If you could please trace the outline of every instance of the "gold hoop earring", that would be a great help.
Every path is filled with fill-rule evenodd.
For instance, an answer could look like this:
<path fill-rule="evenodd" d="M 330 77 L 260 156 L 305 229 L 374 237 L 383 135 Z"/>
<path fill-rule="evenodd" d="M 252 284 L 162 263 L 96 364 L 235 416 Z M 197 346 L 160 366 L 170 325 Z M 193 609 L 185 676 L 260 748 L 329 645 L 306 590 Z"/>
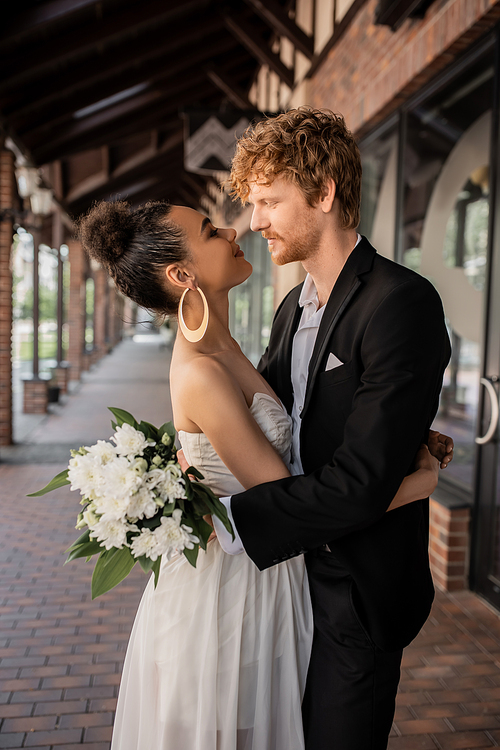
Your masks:
<path fill-rule="evenodd" d="M 186 288 L 182 295 L 179 303 L 178 316 L 178 324 L 185 338 L 192 343 L 198 343 L 204 336 L 208 327 L 209 317 L 209 307 L 205 296 L 201 288 L 196 287 L 196 290 L 200 293 L 202 300 L 204 309 L 202 322 L 198 328 L 194 330 L 189 329 L 186 324 L 183 315 L 183 304 L 185 296 L 190 289 Z"/>

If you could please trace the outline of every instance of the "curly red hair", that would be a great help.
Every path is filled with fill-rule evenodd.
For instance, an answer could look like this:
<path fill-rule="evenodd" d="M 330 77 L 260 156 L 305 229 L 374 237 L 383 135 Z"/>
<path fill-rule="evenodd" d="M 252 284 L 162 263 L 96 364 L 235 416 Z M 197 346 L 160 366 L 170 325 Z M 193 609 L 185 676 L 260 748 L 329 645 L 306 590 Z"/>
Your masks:
<path fill-rule="evenodd" d="M 245 203 L 250 190 L 250 184 L 256 177 L 265 184 L 271 184 L 276 177 L 282 176 L 294 183 L 303 193 L 309 205 L 314 206 L 321 196 L 325 183 L 332 178 L 336 184 L 336 195 L 341 207 L 341 227 L 346 228 L 356 228 L 360 220 L 361 161 L 358 147 L 342 116 L 329 111 L 303 106 L 275 116 L 266 118 L 249 127 L 238 141 L 236 151 L 232 162 L 229 183 L 231 194 Z"/>

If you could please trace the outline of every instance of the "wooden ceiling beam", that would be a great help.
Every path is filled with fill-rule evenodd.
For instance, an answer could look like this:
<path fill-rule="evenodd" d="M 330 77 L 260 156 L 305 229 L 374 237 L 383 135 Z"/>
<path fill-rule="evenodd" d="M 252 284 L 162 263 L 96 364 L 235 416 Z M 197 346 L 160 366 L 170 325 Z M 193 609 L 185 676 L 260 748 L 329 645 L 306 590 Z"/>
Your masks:
<path fill-rule="evenodd" d="M 183 16 L 189 17 L 198 8 L 206 5 L 206 0 L 184 0 L 183 4 L 175 0 L 147 0 L 130 8 L 124 8 L 117 12 L 112 10 L 107 14 L 105 5 L 103 17 L 99 18 L 95 15 L 88 21 L 79 17 L 71 27 L 67 25 L 62 29 L 57 25 L 44 31 L 42 25 L 31 25 L 29 34 L 33 37 L 29 49 L 24 45 L 20 50 L 21 32 L 18 33 L 17 24 L 21 14 L 11 16 L 13 26 L 4 24 L 0 33 L 0 63 L 3 56 L 8 54 L 11 67 L 19 75 L 36 66 L 59 66 L 62 62 L 79 57 L 86 51 L 99 45 L 105 45 L 123 36 L 133 39 L 138 32 L 145 30 L 159 22 L 163 22 Z M 47 36 L 51 38 L 51 50 L 47 49 Z M 70 6 L 77 5 L 71 0 L 64 0 Z M 96 1 L 92 0 L 89 5 L 97 5 Z"/>
<path fill-rule="evenodd" d="M 80 202 L 89 202 L 101 198 L 106 194 L 116 192 L 125 188 L 127 184 L 153 172 L 161 172 L 171 155 L 172 151 L 183 144 L 183 130 L 179 129 L 163 145 L 160 149 L 154 150 L 150 148 L 143 150 L 134 156 L 121 163 L 116 169 L 112 171 L 107 179 L 102 179 L 94 185 L 88 187 L 82 183 L 73 187 L 66 197 L 66 201 L 69 207 Z"/>
<path fill-rule="evenodd" d="M 241 109 L 252 109 L 253 107 L 246 94 L 229 74 L 219 67 L 215 65 L 210 65 L 206 70 L 207 78 L 225 94 L 234 106 Z"/>
<path fill-rule="evenodd" d="M 169 179 L 167 180 L 158 180 L 150 188 L 146 188 L 131 195 L 130 201 L 133 207 L 140 205 L 150 200 L 167 200 L 174 203 L 173 197 L 178 195 L 178 184 L 176 179 Z"/>
<path fill-rule="evenodd" d="M 186 25 L 175 26 L 175 38 L 169 44 L 165 44 L 165 33 L 163 29 L 136 38 L 132 50 L 128 41 L 122 45 L 114 46 L 104 52 L 95 48 L 93 56 L 62 67 L 54 75 L 49 71 L 41 80 L 33 68 L 33 80 L 13 85 L 13 78 L 9 76 L 0 81 L 0 106 L 4 114 L 29 113 L 39 107 L 39 101 L 47 106 L 87 88 L 102 83 L 106 86 L 107 80 L 117 76 L 123 76 L 117 90 L 121 90 L 133 84 L 128 81 L 129 76 L 137 81 L 139 71 L 144 68 L 153 74 L 155 65 L 161 65 L 162 60 L 178 59 L 187 56 L 181 54 L 188 46 L 208 48 L 207 35 L 224 33 L 224 26 L 218 17 L 212 14 L 208 18 L 202 17 L 200 26 Z M 211 49 L 213 55 L 215 47 L 212 42 Z M 226 40 L 223 49 L 228 49 Z"/>
<path fill-rule="evenodd" d="M 37 3 L 26 9 L 16 13 L 11 11 L 7 22 L 3 24 L 0 33 L 0 42 L 7 38 L 14 36 L 19 40 L 36 30 L 37 31 L 42 29 L 46 26 L 85 9 L 96 5 L 96 0 L 49 0 L 49 1 Z"/>
<path fill-rule="evenodd" d="M 68 75 L 68 88 L 49 94 L 43 94 L 37 99 L 35 92 L 22 109 L 7 114 L 15 130 L 21 133 L 34 129 L 42 127 L 47 123 L 57 124 L 58 120 L 73 117 L 74 112 L 112 96 L 121 90 L 143 84 L 151 89 L 155 84 L 161 86 L 163 81 L 168 80 L 197 66 L 204 63 L 211 53 L 210 47 L 203 45 L 189 55 L 170 54 L 153 60 L 147 65 L 138 67 L 133 59 L 128 59 L 127 71 L 122 63 L 109 68 L 103 60 L 106 77 L 103 81 L 102 68 L 95 77 L 90 75 L 85 81 L 85 86 L 72 86 Z M 220 43 L 219 53 L 223 54 L 234 48 L 234 41 L 228 34 Z M 243 58 L 241 54 L 231 56 L 237 66 Z"/>
<path fill-rule="evenodd" d="M 283 7 L 275 0 L 246 0 L 247 3 L 278 35 L 286 37 L 299 50 L 310 60 L 314 57 L 314 41 L 313 37 L 306 34 L 287 14 Z"/>
<path fill-rule="evenodd" d="M 52 119 L 34 124 L 31 120 L 27 120 L 28 130 L 23 130 L 18 123 L 14 123 L 15 131 L 27 142 L 38 144 L 43 139 L 52 140 L 56 136 L 66 131 L 71 134 L 84 132 L 95 127 L 99 127 L 105 121 L 120 118 L 125 114 L 130 115 L 144 106 L 158 99 L 164 100 L 180 95 L 187 87 L 199 82 L 206 80 L 204 71 L 199 65 L 180 74 L 184 62 L 179 61 L 180 70 L 176 70 L 174 65 L 168 66 L 168 71 L 163 81 L 159 76 L 154 89 L 137 95 L 79 120 L 73 119 L 71 110 L 68 117 L 57 120 Z M 232 68 L 240 62 L 241 58 L 232 56 L 230 64 Z M 240 69 L 243 75 L 249 75 L 244 67 Z M 48 115 L 52 118 L 54 114 L 49 108 Z M 153 120 L 149 125 L 154 126 Z"/>
<path fill-rule="evenodd" d="M 294 82 L 294 71 L 283 63 L 278 55 L 271 50 L 267 41 L 256 27 L 254 23 L 243 17 L 237 15 L 228 10 L 223 10 L 222 15 L 226 26 L 236 38 L 250 53 L 261 65 L 266 65 L 278 75 L 281 80 L 291 88 L 293 88 Z"/>
<path fill-rule="evenodd" d="M 161 129 L 168 124 L 169 116 L 178 125 L 178 109 L 193 102 L 202 102 L 207 93 L 204 74 L 201 74 L 201 81 L 189 88 L 179 92 L 175 99 L 162 100 L 156 105 L 143 110 L 137 110 L 135 116 L 129 115 L 123 125 L 113 120 L 102 123 L 100 127 L 95 126 L 82 132 L 72 133 L 63 130 L 50 138 L 44 138 L 33 146 L 33 157 L 37 163 L 44 163 L 89 149 L 99 147 L 104 143 L 112 145 L 129 136 L 143 132 L 151 131 L 152 127 Z M 29 139 L 25 137 L 25 141 L 29 143 Z"/>
<path fill-rule="evenodd" d="M 180 179 L 187 185 L 190 190 L 194 191 L 199 199 L 206 194 L 206 182 L 198 176 L 196 176 L 183 170 L 180 175 Z"/>

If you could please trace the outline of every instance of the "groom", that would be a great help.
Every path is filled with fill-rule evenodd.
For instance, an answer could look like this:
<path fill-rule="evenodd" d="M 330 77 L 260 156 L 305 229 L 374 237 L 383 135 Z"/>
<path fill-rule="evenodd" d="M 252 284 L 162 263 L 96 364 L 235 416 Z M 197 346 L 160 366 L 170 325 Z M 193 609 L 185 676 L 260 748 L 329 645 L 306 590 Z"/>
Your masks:
<path fill-rule="evenodd" d="M 237 535 L 235 546 L 217 529 L 222 546 L 232 554 L 244 549 L 261 570 L 305 552 L 314 613 L 315 632 L 304 705 L 304 722 L 307 750 L 383 750 L 387 745 L 399 679 L 402 650 L 416 635 L 428 615 L 434 595 L 428 560 L 428 502 L 422 500 L 385 513 L 405 475 L 412 471 L 413 460 L 436 414 L 443 373 L 451 353 L 440 300 L 432 285 L 421 276 L 376 254 L 369 242 L 355 232 L 359 221 L 361 167 L 358 149 L 341 116 L 304 107 L 259 122 L 240 139 L 230 174 L 234 194 L 254 207 L 251 228 L 262 233 L 277 266 L 299 260 L 308 274 L 304 283 L 291 291 L 277 310 L 268 348 L 258 368 L 283 402 L 293 419 L 292 477 L 259 486 L 232 497 L 229 508 Z"/>

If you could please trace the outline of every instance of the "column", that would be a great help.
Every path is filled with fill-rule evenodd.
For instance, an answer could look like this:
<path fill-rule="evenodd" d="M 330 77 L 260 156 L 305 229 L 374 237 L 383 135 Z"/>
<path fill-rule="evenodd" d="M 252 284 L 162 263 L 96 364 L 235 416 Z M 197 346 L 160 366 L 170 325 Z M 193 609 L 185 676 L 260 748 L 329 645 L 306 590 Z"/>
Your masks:
<path fill-rule="evenodd" d="M 12 276 L 10 264 L 13 233 L 13 224 L 11 219 L 0 221 L 0 445 L 8 445 L 12 443 L 12 362 L 11 357 L 12 335 Z M 13 208 L 14 192 L 14 158 L 12 152 L 5 150 L 0 150 L 0 209 Z"/>
<path fill-rule="evenodd" d="M 68 308 L 68 323 L 69 333 L 68 360 L 70 364 L 70 379 L 79 381 L 83 367 L 85 336 L 85 258 L 81 243 L 77 240 L 70 240 L 68 244 L 70 269 L 70 284 Z"/>

